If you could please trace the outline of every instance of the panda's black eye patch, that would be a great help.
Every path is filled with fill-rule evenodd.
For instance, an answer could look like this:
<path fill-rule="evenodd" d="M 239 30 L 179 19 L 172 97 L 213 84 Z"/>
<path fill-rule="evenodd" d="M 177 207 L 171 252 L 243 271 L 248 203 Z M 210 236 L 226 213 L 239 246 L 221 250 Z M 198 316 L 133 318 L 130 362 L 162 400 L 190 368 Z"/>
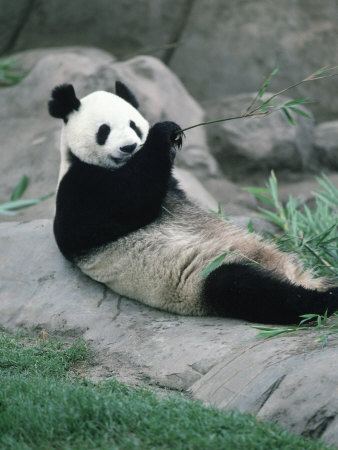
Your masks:
<path fill-rule="evenodd" d="M 100 145 L 104 145 L 108 137 L 111 130 L 111 128 L 106 124 L 104 124 L 99 127 L 99 128 L 96 135 L 96 142 Z"/>
<path fill-rule="evenodd" d="M 142 139 L 142 133 L 139 127 L 138 128 L 134 121 L 130 121 L 130 126 L 135 132 L 140 139 Z"/>

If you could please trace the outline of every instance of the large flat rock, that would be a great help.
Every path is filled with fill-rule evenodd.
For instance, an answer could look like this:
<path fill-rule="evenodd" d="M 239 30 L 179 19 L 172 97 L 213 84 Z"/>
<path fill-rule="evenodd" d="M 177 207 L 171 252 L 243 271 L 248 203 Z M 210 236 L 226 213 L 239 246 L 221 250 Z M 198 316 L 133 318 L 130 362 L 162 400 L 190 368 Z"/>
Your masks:
<path fill-rule="evenodd" d="M 86 374 L 95 378 L 113 376 L 130 383 L 155 385 L 177 390 L 190 391 L 194 397 L 223 408 L 250 411 L 265 420 L 272 420 L 298 433 L 323 438 L 328 442 L 338 442 L 338 422 L 337 415 L 338 395 L 337 388 L 338 366 L 337 353 L 338 339 L 330 339 L 325 349 L 313 341 L 316 334 L 301 334 L 264 341 L 254 338 L 257 332 L 247 323 L 241 321 L 208 317 L 183 317 L 156 310 L 118 295 L 86 277 L 63 258 L 57 248 L 52 235 L 51 220 L 37 220 L 24 223 L 0 223 L 0 326 L 12 330 L 38 330 L 42 328 L 55 335 L 71 337 L 83 337 L 94 350 L 98 365 Z"/>

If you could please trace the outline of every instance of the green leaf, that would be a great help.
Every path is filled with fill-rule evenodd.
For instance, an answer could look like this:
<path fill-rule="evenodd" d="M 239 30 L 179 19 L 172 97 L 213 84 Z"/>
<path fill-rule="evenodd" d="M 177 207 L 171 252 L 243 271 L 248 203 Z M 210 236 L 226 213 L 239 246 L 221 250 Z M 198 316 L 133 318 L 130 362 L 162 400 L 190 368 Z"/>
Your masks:
<path fill-rule="evenodd" d="M 291 116 L 287 109 L 283 106 L 281 109 L 284 113 L 287 119 L 291 125 L 295 126 L 296 124 L 294 120 Z"/>
<path fill-rule="evenodd" d="M 202 272 L 199 276 L 199 278 L 202 278 L 206 276 L 214 270 L 221 264 L 228 254 L 227 252 L 222 254 L 209 264 Z"/>
<path fill-rule="evenodd" d="M 3 212 L 3 210 L 9 211 L 12 210 L 28 207 L 40 203 L 55 194 L 51 193 L 47 195 L 36 199 L 19 200 L 11 201 L 7 202 L 0 205 L 0 211 Z"/>
<path fill-rule="evenodd" d="M 249 233 L 253 233 L 254 232 L 253 223 L 252 219 L 250 219 L 247 225 L 247 228 Z"/>
<path fill-rule="evenodd" d="M 281 334 L 290 332 L 296 330 L 281 329 L 277 329 L 273 331 L 262 331 L 262 332 L 257 334 L 256 337 L 259 338 L 269 338 L 274 337 Z"/>
<path fill-rule="evenodd" d="M 316 318 L 318 318 L 318 314 L 304 314 L 306 315 L 301 315 L 299 316 L 303 318 L 303 320 L 299 322 L 299 326 Z"/>
<path fill-rule="evenodd" d="M 259 100 L 263 95 L 271 82 L 273 76 L 274 76 L 278 73 L 279 69 L 279 64 L 277 64 L 277 65 L 275 68 L 265 80 L 262 87 L 259 92 L 258 95 Z M 264 104 L 260 107 L 262 108 L 262 107 Z M 265 103 L 267 103 L 266 101 Z"/>
<path fill-rule="evenodd" d="M 270 206 L 274 206 L 274 203 L 272 199 L 266 196 L 264 196 L 258 193 L 254 193 L 256 194 L 253 194 L 257 199 L 269 205 Z"/>
<path fill-rule="evenodd" d="M 311 120 L 313 120 L 313 117 L 308 114 L 302 110 L 299 109 L 291 106 L 291 107 L 288 108 L 290 109 L 294 112 Z"/>
<path fill-rule="evenodd" d="M 12 193 L 11 198 L 10 200 L 13 201 L 20 199 L 25 191 L 28 185 L 28 177 L 25 175 L 23 175 L 23 176 L 17 185 L 14 189 Z"/>
<path fill-rule="evenodd" d="M 258 193 L 269 193 L 269 189 L 268 188 L 254 187 L 245 187 L 241 190 L 247 191 L 253 194 Z"/>
<path fill-rule="evenodd" d="M 306 104 L 314 102 L 309 98 L 298 98 L 300 99 L 292 100 L 284 104 L 285 107 L 289 107 L 295 105 L 302 104 Z"/>
<path fill-rule="evenodd" d="M 3 208 L 2 207 L 0 204 L 0 214 L 8 215 L 12 216 L 17 215 L 17 213 L 12 211 L 9 211 Z"/>
<path fill-rule="evenodd" d="M 259 216 L 266 218 L 277 225 L 278 226 L 283 230 L 285 230 L 285 220 L 281 219 L 278 215 L 270 211 L 263 208 L 260 208 L 260 210 L 265 214 L 259 214 Z"/>

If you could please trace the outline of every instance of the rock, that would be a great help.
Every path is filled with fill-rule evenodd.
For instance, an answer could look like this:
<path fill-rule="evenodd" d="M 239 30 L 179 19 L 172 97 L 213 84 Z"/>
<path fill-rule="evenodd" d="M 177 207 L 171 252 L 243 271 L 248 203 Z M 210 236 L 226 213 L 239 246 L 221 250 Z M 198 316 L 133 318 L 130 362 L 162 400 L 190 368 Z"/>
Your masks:
<path fill-rule="evenodd" d="M 51 55 L 58 55 L 66 53 L 74 53 L 77 55 L 81 55 L 90 59 L 91 64 L 101 65 L 106 63 L 109 64 L 117 60 L 112 54 L 95 47 L 73 46 L 67 47 L 39 48 L 16 53 L 13 57 L 22 71 L 28 74 L 41 59 Z"/>
<path fill-rule="evenodd" d="M 323 350 L 319 349 L 315 350 L 311 341 L 313 336 L 279 338 L 266 341 L 257 346 L 231 352 L 220 363 L 215 365 L 209 372 L 194 383 L 190 389 L 192 395 L 206 403 L 220 408 L 229 410 L 236 409 L 242 412 L 249 411 L 265 421 L 272 421 L 286 428 L 291 432 L 313 438 L 321 438 L 332 444 L 338 443 L 338 414 L 337 374 L 338 364 L 336 356 L 338 340 L 336 338 L 334 347 Z M 317 381 L 327 390 L 324 396 L 318 388 Z M 304 349 L 298 346 L 303 339 Z"/>
<path fill-rule="evenodd" d="M 97 46 L 109 51 L 121 59 L 142 53 L 154 54 L 160 58 L 178 74 L 193 95 L 199 100 L 217 100 L 224 97 L 258 90 L 264 79 L 280 61 L 280 70 L 274 81 L 274 89 L 280 90 L 299 81 L 324 65 L 338 60 L 338 49 L 336 43 L 336 19 L 337 5 L 336 0 L 323 1 L 309 0 L 305 3 L 288 0 L 276 3 L 270 0 L 259 0 L 238 4 L 237 0 L 228 0 L 225 8 L 222 0 L 181 0 L 146 0 L 139 2 L 128 0 L 117 2 L 78 0 L 67 1 L 51 0 L 47 2 L 26 0 L 11 2 L 0 0 L 0 34 L 2 38 L 0 44 L 0 53 L 11 53 L 33 48 L 59 46 L 72 44 Z M 310 106 L 317 120 L 335 120 L 338 110 L 337 83 L 333 80 L 327 80 L 323 83 L 315 82 L 298 87 L 294 92 L 295 97 L 311 97 L 318 100 Z"/>
<path fill-rule="evenodd" d="M 131 0 L 111 3 L 104 0 L 98 0 L 94 2 L 87 0 L 74 0 L 70 2 L 51 0 L 47 3 L 19 0 L 13 4 L 4 0 L 0 0 L 0 7 L 1 13 L 0 26 L 2 40 L 0 48 L 0 52 L 12 52 L 44 46 L 46 47 L 63 46 L 75 43 L 86 46 L 91 45 L 98 46 L 114 53 L 120 58 L 125 58 L 146 52 L 153 52 L 159 55 L 164 55 L 168 50 L 166 46 L 176 41 L 177 28 L 185 14 L 186 7 L 185 2 L 178 0 L 151 0 L 138 3 Z"/>
<path fill-rule="evenodd" d="M 78 48 L 33 51 L 19 54 L 18 58 L 26 68 L 33 67 L 30 73 L 18 84 L 11 87 L 0 89 L 0 129 L 2 149 L 1 156 L 2 176 L 0 182 L 1 202 L 8 200 L 13 189 L 23 174 L 28 175 L 30 182 L 25 198 L 34 198 L 55 191 L 59 167 L 59 146 L 61 122 L 50 117 L 47 111 L 47 104 L 52 88 L 57 85 L 66 82 L 74 84 L 79 98 L 97 89 L 114 90 L 115 81 L 120 78 L 132 87 L 139 99 L 142 112 L 152 123 L 164 120 L 174 120 L 183 126 L 202 121 L 204 112 L 186 91 L 175 75 L 158 60 L 151 57 L 138 57 L 126 62 L 115 63 L 111 55 L 96 49 Z M 217 164 L 208 151 L 204 129 L 196 129 L 187 135 L 183 151 L 178 155 L 177 164 L 190 169 L 193 173 L 204 176 L 217 173 Z M 22 219 L 53 217 L 55 199 L 51 198 L 33 208 L 29 208 L 22 213 Z"/>
<path fill-rule="evenodd" d="M 210 125 L 207 128 L 211 151 L 221 166 L 223 172 L 233 180 L 239 181 L 244 178 L 248 179 L 252 173 L 262 175 L 267 178 L 271 169 L 280 172 L 298 172 L 314 170 L 318 162 L 312 145 L 313 131 L 313 122 L 301 116 L 294 117 L 298 126 L 291 126 L 282 112 L 278 111 L 263 118 L 250 118 L 233 120 Z M 245 94 L 223 99 L 206 106 L 207 116 L 213 119 L 236 116 L 244 113 L 254 98 L 256 94 Z M 284 97 L 279 97 L 277 103 L 283 105 L 291 99 Z M 262 99 L 264 102 L 271 94 L 265 94 Z"/>
<path fill-rule="evenodd" d="M 192 175 L 189 171 L 175 167 L 174 170 L 174 175 L 179 182 L 180 186 L 188 195 L 191 199 L 207 210 L 217 210 L 218 206 L 217 201 L 213 197 L 198 180 L 197 178 Z"/>
<path fill-rule="evenodd" d="M 206 317 L 183 317 L 156 310 L 118 295 L 86 277 L 63 258 L 54 243 L 50 219 L 22 223 L 0 223 L 0 256 L 1 278 L 0 327 L 12 330 L 45 330 L 54 335 L 70 338 L 81 337 L 92 346 L 99 368 L 90 369 L 83 375 L 99 379 L 115 376 L 120 380 L 130 383 L 164 387 L 168 389 L 190 391 L 194 397 L 222 408 L 248 411 L 265 420 L 272 420 L 294 432 L 324 439 L 329 443 L 338 443 L 337 414 L 337 383 L 338 363 L 337 356 L 338 336 L 331 336 L 325 349 L 314 341 L 315 332 L 295 334 L 264 341 L 255 339 L 257 331 L 244 321 Z"/>
<path fill-rule="evenodd" d="M 313 0 L 304 3 L 291 0 L 276 2 L 269 0 L 260 0 L 243 2 L 239 5 L 238 0 L 228 0 L 225 7 L 223 0 L 209 0 L 206 6 L 205 0 L 195 0 L 185 21 L 180 38 L 184 44 L 176 49 L 168 64 L 180 77 L 191 93 L 200 101 L 218 101 L 218 99 L 247 92 L 258 92 L 264 80 L 279 63 L 280 67 L 279 73 L 273 78 L 273 90 L 276 92 L 300 81 L 326 64 L 334 64 L 338 59 L 338 48 L 336 44 L 336 24 L 337 4 L 336 0 L 328 0 L 324 3 Z M 308 106 L 319 122 L 326 120 L 336 120 L 338 109 L 337 80 L 326 80 L 303 84 L 292 91 L 293 98 L 310 97 L 317 101 Z"/>
<path fill-rule="evenodd" d="M 314 141 L 314 145 L 318 155 L 318 157 L 323 165 L 329 169 L 332 170 L 338 169 L 338 121 L 332 121 L 323 123 L 315 127 Z"/>

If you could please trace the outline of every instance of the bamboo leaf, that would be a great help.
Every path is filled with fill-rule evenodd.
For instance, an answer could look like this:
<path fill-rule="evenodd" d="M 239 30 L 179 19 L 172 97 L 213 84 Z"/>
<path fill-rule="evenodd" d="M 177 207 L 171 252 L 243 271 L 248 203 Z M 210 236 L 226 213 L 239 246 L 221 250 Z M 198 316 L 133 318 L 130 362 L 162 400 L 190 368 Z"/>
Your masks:
<path fill-rule="evenodd" d="M 36 199 L 18 200 L 6 202 L 0 205 L 1 207 L 1 213 L 3 209 L 4 210 L 9 211 L 27 207 L 35 205 L 54 195 L 54 193 L 50 193 L 50 194 L 40 197 Z"/>
<path fill-rule="evenodd" d="M 288 102 L 284 104 L 285 107 L 289 107 L 295 105 L 302 104 L 306 104 L 314 102 L 309 98 L 298 98 L 300 99 L 293 100 Z"/>
<path fill-rule="evenodd" d="M 262 87 L 259 92 L 258 94 L 258 98 L 260 99 L 266 91 L 273 77 L 274 76 L 278 73 L 279 69 L 279 63 L 275 68 L 265 80 Z M 262 109 L 262 106 L 261 107 Z"/>
<path fill-rule="evenodd" d="M 265 214 L 259 214 L 259 216 L 266 218 L 267 218 L 271 221 L 277 225 L 284 231 L 285 229 L 285 220 L 281 219 L 278 215 L 270 211 L 263 208 L 260 208 L 260 210 Z"/>
<path fill-rule="evenodd" d="M 228 253 L 223 253 L 208 265 L 202 272 L 199 276 L 199 278 L 202 278 L 206 276 L 218 267 L 223 261 L 226 257 Z"/>
<path fill-rule="evenodd" d="M 254 232 L 253 223 L 252 219 L 250 219 L 247 225 L 247 228 L 249 233 L 253 233 Z"/>
<path fill-rule="evenodd" d="M 291 116 L 288 110 L 284 107 L 281 108 L 281 109 L 285 115 L 287 119 L 291 125 L 295 126 L 296 124 L 294 120 Z"/>
<path fill-rule="evenodd" d="M 308 114 L 302 110 L 299 109 L 291 106 L 291 107 L 288 108 L 290 109 L 294 112 L 311 120 L 313 120 L 313 117 Z"/>
<path fill-rule="evenodd" d="M 23 176 L 17 185 L 14 189 L 12 193 L 11 198 L 10 200 L 13 201 L 20 199 L 25 191 L 28 185 L 28 177 L 25 175 L 23 175 Z"/>

